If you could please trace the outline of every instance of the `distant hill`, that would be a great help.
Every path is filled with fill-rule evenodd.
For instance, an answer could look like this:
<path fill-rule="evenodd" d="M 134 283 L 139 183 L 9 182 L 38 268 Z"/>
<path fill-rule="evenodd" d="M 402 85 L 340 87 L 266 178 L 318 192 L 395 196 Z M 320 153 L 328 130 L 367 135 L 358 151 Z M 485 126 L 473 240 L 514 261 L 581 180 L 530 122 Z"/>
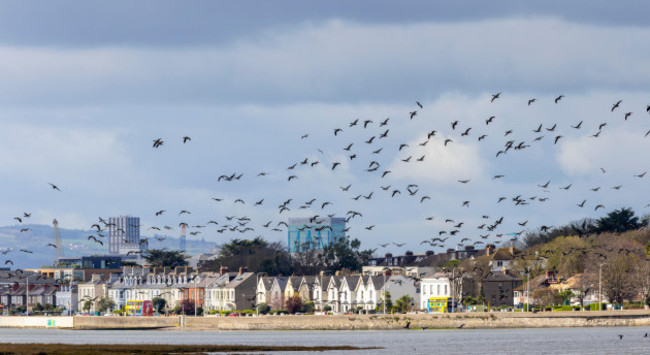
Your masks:
<path fill-rule="evenodd" d="M 52 264 L 56 258 L 56 249 L 46 244 L 55 242 L 54 227 L 46 225 L 24 224 L 11 226 L 0 226 L 0 251 L 13 250 L 4 255 L 0 254 L 0 267 L 23 268 L 34 268 Z M 60 237 L 64 256 L 70 257 L 108 253 L 108 241 L 106 240 L 103 246 L 93 241 L 87 239 L 89 235 L 96 235 L 94 231 L 59 228 Z M 150 248 L 155 249 L 179 250 L 180 238 L 157 234 L 155 235 L 141 235 L 141 238 L 148 238 Z M 187 238 L 187 254 L 191 256 L 202 253 L 208 253 L 215 247 L 215 243 Z M 32 253 L 21 252 L 20 249 L 30 250 Z M 6 260 L 10 260 L 14 263 L 13 267 L 10 263 L 5 264 Z M 24 233 L 20 230 L 26 228 L 30 229 Z M 154 238 L 165 238 L 160 241 Z"/>

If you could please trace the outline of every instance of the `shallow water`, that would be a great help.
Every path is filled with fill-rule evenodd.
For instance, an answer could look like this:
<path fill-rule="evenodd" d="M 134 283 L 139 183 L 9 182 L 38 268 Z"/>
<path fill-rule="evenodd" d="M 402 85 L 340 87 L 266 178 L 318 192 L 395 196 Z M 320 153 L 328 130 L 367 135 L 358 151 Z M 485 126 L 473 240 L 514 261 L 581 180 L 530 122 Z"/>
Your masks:
<path fill-rule="evenodd" d="M 0 328 L 0 342 L 25 343 L 57 343 L 80 344 L 91 343 L 118 344 L 233 344 L 256 345 L 299 345 L 303 346 L 330 345 L 375 346 L 384 348 L 379 350 L 364 350 L 351 352 L 333 351 L 326 354 L 352 353 L 357 354 L 398 354 L 405 351 L 411 354 L 603 354 L 650 354 L 650 337 L 644 338 L 645 333 L 650 331 L 649 327 L 622 327 L 620 328 L 555 328 L 533 329 L 473 329 L 449 330 L 335 331 L 179 331 L 157 330 L 135 331 L 111 330 L 75 330 Z M 287 354 L 299 354 L 307 352 L 290 352 Z M 623 334 L 623 339 L 619 340 L 618 334 Z"/>

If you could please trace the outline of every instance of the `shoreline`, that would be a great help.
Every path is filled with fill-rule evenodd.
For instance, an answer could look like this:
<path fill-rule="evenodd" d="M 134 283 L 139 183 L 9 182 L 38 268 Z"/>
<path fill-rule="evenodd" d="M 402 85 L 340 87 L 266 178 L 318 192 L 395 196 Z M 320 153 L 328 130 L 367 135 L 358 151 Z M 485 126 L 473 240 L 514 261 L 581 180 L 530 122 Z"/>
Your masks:
<path fill-rule="evenodd" d="M 284 346 L 262 345 L 189 345 L 167 344 L 146 344 L 146 348 L 139 344 L 74 344 L 52 343 L 0 343 L 0 353 L 5 354 L 54 354 L 79 355 L 104 353 L 113 354 L 153 354 L 194 354 L 244 352 L 284 352 L 305 351 L 314 352 L 368 350 L 383 349 L 378 347 L 334 346 Z"/>
<path fill-rule="evenodd" d="M 320 315 L 241 317 L 200 317 L 184 316 L 162 317 L 113 317 L 91 316 L 59 317 L 0 317 L 0 327 L 13 328 L 40 328 L 102 330 L 171 330 L 194 331 L 222 331 L 283 330 L 291 331 L 302 330 L 380 330 L 403 329 L 488 329 L 533 328 L 596 327 L 650 326 L 650 311 L 646 310 L 618 311 L 558 312 L 530 313 L 508 312 L 476 313 L 431 314 L 345 315 Z"/>

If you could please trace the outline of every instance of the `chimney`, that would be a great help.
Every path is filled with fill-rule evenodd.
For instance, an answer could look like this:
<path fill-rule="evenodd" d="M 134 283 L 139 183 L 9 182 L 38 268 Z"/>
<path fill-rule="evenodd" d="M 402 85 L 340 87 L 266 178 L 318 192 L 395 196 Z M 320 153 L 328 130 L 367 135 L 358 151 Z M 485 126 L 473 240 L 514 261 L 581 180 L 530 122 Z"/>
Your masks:
<path fill-rule="evenodd" d="M 188 266 L 185 266 L 184 269 L 184 273 L 187 274 L 188 272 Z"/>
<path fill-rule="evenodd" d="M 514 246 L 510 246 L 509 249 L 511 255 L 514 255 Z"/>
<path fill-rule="evenodd" d="M 239 270 L 238 274 L 241 275 L 246 272 L 247 272 L 247 267 L 240 267 Z"/>
<path fill-rule="evenodd" d="M 153 274 L 155 275 L 157 273 L 158 269 L 157 267 L 153 267 Z"/>
<path fill-rule="evenodd" d="M 96 282 L 101 280 L 102 279 L 102 275 L 100 274 L 92 274 L 91 279 L 92 282 Z"/>
<path fill-rule="evenodd" d="M 390 269 L 383 269 L 382 271 L 382 275 L 389 276 L 393 275 L 392 274 L 392 270 Z"/>
<path fill-rule="evenodd" d="M 392 258 L 392 253 L 386 253 L 385 256 L 385 258 Z"/>
<path fill-rule="evenodd" d="M 493 244 L 489 244 L 487 245 L 486 246 L 486 255 L 488 255 L 488 256 L 492 254 L 493 254 L 494 250 L 495 250 L 495 246 Z"/>
<path fill-rule="evenodd" d="M 222 275 L 227 272 L 228 268 L 229 267 L 223 266 L 221 266 L 219 270 L 219 274 Z"/>
<path fill-rule="evenodd" d="M 430 250 L 427 250 L 425 254 L 427 256 L 435 255 L 434 254 L 434 252 Z"/>

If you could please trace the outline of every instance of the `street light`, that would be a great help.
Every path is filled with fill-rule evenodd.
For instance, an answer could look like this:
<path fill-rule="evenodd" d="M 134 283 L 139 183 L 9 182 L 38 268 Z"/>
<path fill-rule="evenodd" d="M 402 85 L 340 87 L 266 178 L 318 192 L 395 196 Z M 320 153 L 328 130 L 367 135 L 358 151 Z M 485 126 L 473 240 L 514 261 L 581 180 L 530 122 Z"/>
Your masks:
<path fill-rule="evenodd" d="M 599 268 L 599 284 L 598 303 L 598 309 L 599 311 L 602 310 L 602 303 L 601 305 L 602 299 L 601 301 L 602 293 L 602 269 L 603 263 L 600 263 Z"/>
<path fill-rule="evenodd" d="M 257 290 L 257 289 L 259 286 L 259 279 L 260 275 L 264 275 L 267 273 L 263 272 L 258 272 L 256 275 L 256 280 L 257 280 L 255 292 L 256 292 L 255 297 L 257 301 L 256 308 L 256 316 L 259 317 L 259 301 L 257 298 L 259 294 Z"/>
<path fill-rule="evenodd" d="M 198 300 L 197 289 L 197 281 L 198 273 L 194 278 L 194 294 L 195 298 L 194 303 L 194 315 L 196 318 L 197 314 L 197 304 Z"/>

